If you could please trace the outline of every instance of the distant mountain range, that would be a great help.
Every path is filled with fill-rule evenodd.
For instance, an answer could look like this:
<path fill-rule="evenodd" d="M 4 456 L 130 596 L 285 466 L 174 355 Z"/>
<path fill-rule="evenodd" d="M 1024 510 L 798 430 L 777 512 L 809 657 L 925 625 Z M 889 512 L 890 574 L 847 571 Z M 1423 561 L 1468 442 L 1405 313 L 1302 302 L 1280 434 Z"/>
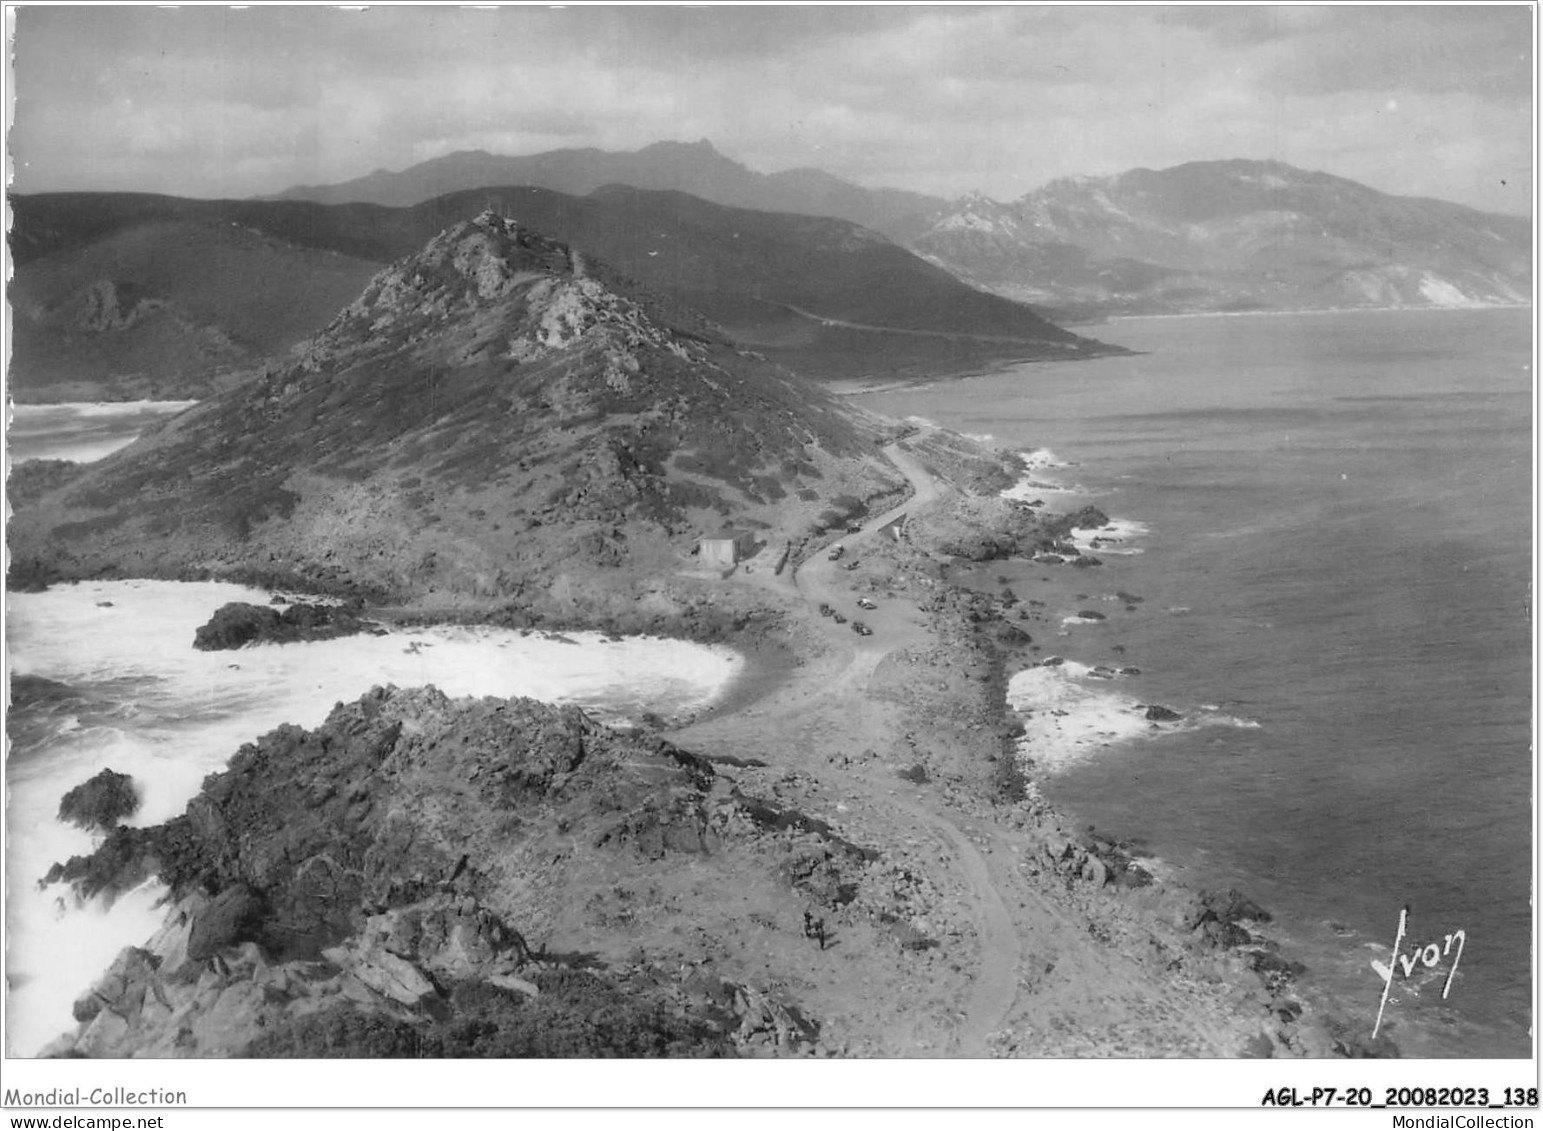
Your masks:
<path fill-rule="evenodd" d="M 862 188 L 814 168 L 800 168 L 772 174 L 757 173 L 718 152 L 707 139 L 695 143 L 659 142 L 635 152 L 609 152 L 591 148 L 558 150 L 527 156 L 494 155 L 481 150 L 455 152 L 394 173 L 383 170 L 338 185 L 293 187 L 270 198 L 334 204 L 358 202 L 407 207 L 453 192 L 493 186 L 533 186 L 580 197 L 608 185 L 683 192 L 711 202 L 741 208 L 838 218 L 879 230 L 903 218 L 947 206 L 946 199 L 899 190 Z"/>
<path fill-rule="evenodd" d="M 1352 181 L 1275 162 L 1233 160 L 1187 164 L 1161 171 L 1140 169 L 1114 176 L 1061 179 L 1006 205 L 975 195 L 890 228 L 896 239 L 965 280 L 1012 297 L 1082 314 L 1454 306 L 1526 303 L 1531 295 L 1531 224 L 1524 218 L 1484 213 L 1441 201 L 1387 195 Z"/>
<path fill-rule="evenodd" d="M 974 370 L 1005 359 L 1064 358 L 1107 352 L 1107 348 L 1061 329 L 1018 302 L 974 289 L 874 232 L 844 220 L 728 208 L 685 194 L 612 186 L 582 198 L 529 187 L 485 188 L 443 196 L 409 208 L 288 201 L 206 201 L 128 194 L 50 194 L 14 197 L 11 390 L 20 400 L 202 396 L 322 328 L 382 265 L 413 252 L 436 233 L 493 205 L 498 212 L 610 263 L 666 301 L 702 312 L 735 340 L 807 375 L 830 379 L 911 377 Z"/>
<path fill-rule="evenodd" d="M 380 172 L 342 185 L 290 189 L 282 198 L 412 204 L 454 189 L 525 183 L 581 195 L 611 183 L 675 190 L 734 207 L 844 218 L 873 228 L 973 285 L 1048 308 L 1053 317 L 1096 318 L 1109 314 L 1510 304 L 1531 301 L 1531 226 L 1528 219 L 1480 212 L 1445 202 L 1385 194 L 1352 181 L 1275 162 L 1233 160 L 1191 163 L 1160 171 L 1138 169 L 1111 177 L 1068 177 L 1004 204 L 974 193 L 953 202 L 895 190 L 862 188 L 813 169 L 760 175 L 720 154 L 706 141 L 691 146 L 666 141 L 631 154 L 566 149 L 522 158 L 460 152 L 395 173 Z"/>
<path fill-rule="evenodd" d="M 128 194 L 53 194 L 14 197 L 11 391 L 21 400 L 202 396 L 319 330 L 377 269 L 487 206 L 612 264 L 669 302 L 698 310 L 741 345 L 817 378 L 881 380 L 969 372 L 1005 361 L 1093 356 L 1108 349 L 1051 324 L 1026 302 L 1061 322 L 1134 314 L 1517 304 L 1531 301 L 1531 222 L 1432 200 L 1391 196 L 1345 179 L 1270 162 L 1223 161 L 1060 180 L 1006 204 L 973 194 L 956 201 L 852 185 L 813 169 L 761 175 L 701 144 L 665 142 L 629 154 L 569 149 L 522 158 L 468 152 L 337 186 L 295 188 L 272 200 L 206 201 Z"/>
<path fill-rule="evenodd" d="M 871 501 L 890 505 L 905 482 L 879 453 L 877 421 L 783 369 L 733 347 L 699 316 L 660 301 L 595 258 L 489 212 L 453 225 L 370 279 L 356 299 L 291 357 L 159 426 L 107 460 L 31 484 L 9 530 L 13 561 L 51 576 L 181 576 L 193 569 L 391 595 L 517 596 L 529 585 L 544 593 L 564 578 L 647 576 L 676 569 L 695 536 L 730 524 L 789 538 L 844 525 Z"/>

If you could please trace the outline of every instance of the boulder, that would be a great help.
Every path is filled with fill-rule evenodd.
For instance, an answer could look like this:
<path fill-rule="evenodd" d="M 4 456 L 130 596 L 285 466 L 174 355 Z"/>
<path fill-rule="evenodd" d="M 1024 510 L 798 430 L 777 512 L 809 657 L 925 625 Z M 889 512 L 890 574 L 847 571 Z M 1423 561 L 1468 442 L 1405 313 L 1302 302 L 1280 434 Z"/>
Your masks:
<path fill-rule="evenodd" d="M 517 967 L 529 961 L 530 951 L 522 935 L 471 897 L 458 897 L 442 892 L 418 904 L 369 917 L 361 936 L 377 942 L 388 952 L 456 982 L 488 977 L 490 970 Z"/>
<path fill-rule="evenodd" d="M 1306 972 L 1307 968 L 1304 963 L 1282 957 L 1278 952 L 1266 947 L 1250 953 L 1249 960 L 1251 968 L 1260 974 L 1267 975 L 1273 974 L 1293 979 Z"/>
<path fill-rule="evenodd" d="M 90 779 L 68 791 L 60 801 L 58 818 L 86 829 L 112 830 L 123 818 L 131 815 L 139 808 L 139 799 L 129 775 L 118 773 L 110 769 L 104 769 Z"/>
<path fill-rule="evenodd" d="M 1145 718 L 1150 721 L 1161 722 L 1176 721 L 1183 718 L 1180 714 L 1165 706 L 1159 705 L 1147 705 L 1145 711 Z"/>
<path fill-rule="evenodd" d="M 1206 890 L 1200 893 L 1200 899 L 1204 907 L 1225 923 L 1241 920 L 1249 920 L 1259 922 L 1269 922 L 1272 918 L 1271 913 L 1264 909 L 1254 901 L 1236 889 L 1229 889 L 1225 894 Z"/>
<path fill-rule="evenodd" d="M 73 1004 L 73 1016 L 80 1022 L 91 1021 L 105 1010 L 129 1024 L 137 1018 L 160 963 L 156 956 L 141 948 L 129 947 L 122 950 L 105 973 L 93 984 L 90 990 Z"/>
<path fill-rule="evenodd" d="M 1090 853 L 1083 864 L 1081 870 L 1081 877 L 1100 889 L 1109 881 L 1109 869 L 1098 856 Z"/>
<path fill-rule="evenodd" d="M 274 634 L 280 623 L 280 614 L 271 608 L 236 602 L 219 607 L 208 622 L 196 629 L 193 645 L 196 650 L 226 650 L 240 648 L 266 634 Z"/>
<path fill-rule="evenodd" d="M 818 1036 L 818 1027 L 803 1017 L 797 1009 L 776 999 L 771 993 L 759 991 L 747 985 L 740 985 L 735 989 L 733 1011 L 740 1023 L 734 1037 L 739 1044 L 767 1043 L 789 1050 L 814 1043 Z"/>
<path fill-rule="evenodd" d="M 193 913 L 187 944 L 187 955 L 190 960 L 200 961 L 249 938 L 259 929 L 266 910 L 265 901 L 247 885 L 239 883 L 226 889 L 207 904 Z"/>
<path fill-rule="evenodd" d="M 223 606 L 195 633 L 194 648 L 201 650 L 234 650 L 252 643 L 289 643 L 329 639 L 363 632 L 370 627 L 349 609 L 321 604 L 294 603 L 277 612 L 273 607 L 234 602 Z"/>
<path fill-rule="evenodd" d="M 492 975 L 485 979 L 488 984 L 520 993 L 532 998 L 540 997 L 540 990 L 536 985 L 518 976 L 505 974 L 506 975 Z"/>
<path fill-rule="evenodd" d="M 1275 1044 L 1266 1033 L 1257 1033 L 1246 1041 L 1238 1053 L 1239 1058 L 1252 1059 L 1271 1059 L 1274 1055 Z"/>
<path fill-rule="evenodd" d="M 1088 505 L 1073 513 L 1049 518 L 1046 523 L 1046 529 L 1052 536 L 1060 536 L 1072 530 L 1100 529 L 1109 525 L 1109 517 L 1096 507 Z"/>
<path fill-rule="evenodd" d="M 411 963 L 378 946 L 371 946 L 361 949 L 351 944 L 328 948 L 322 952 L 324 957 L 374 993 L 411 1008 L 417 1007 L 426 998 L 437 995 L 434 984 Z"/>
<path fill-rule="evenodd" d="M 1248 945 L 1253 942 L 1252 936 L 1244 929 L 1231 922 L 1223 922 L 1214 918 L 1207 918 L 1203 921 L 1202 930 L 1206 938 L 1212 945 L 1223 948 L 1234 948 Z"/>

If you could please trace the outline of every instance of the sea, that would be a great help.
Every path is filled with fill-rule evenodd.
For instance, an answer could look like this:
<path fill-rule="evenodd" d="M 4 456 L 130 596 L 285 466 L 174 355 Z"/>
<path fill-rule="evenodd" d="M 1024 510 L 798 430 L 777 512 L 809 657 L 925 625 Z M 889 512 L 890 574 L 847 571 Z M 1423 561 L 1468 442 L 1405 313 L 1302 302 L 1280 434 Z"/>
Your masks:
<path fill-rule="evenodd" d="M 1072 363 L 1029 363 L 984 376 L 858 398 L 872 409 L 984 436 L 1031 459 L 1017 497 L 1053 511 L 1098 506 L 1116 525 L 1080 535 L 1102 567 L 993 562 L 972 572 L 976 583 L 1047 603 L 1035 637 L 1039 666 L 1014 677 L 1011 696 L 1029 725 L 1023 748 L 1050 799 L 1080 822 L 1134 842 L 1158 872 L 1200 887 L 1241 890 L 1274 914 L 1267 933 L 1306 968 L 1297 985 L 1305 1002 L 1393 1040 L 1406 1057 L 1494 1058 L 1531 1056 L 1534 988 L 1533 312 L 1516 308 L 1121 319 L 1085 331 L 1133 354 Z M 1169 708 L 1178 720 L 1149 722 L 1151 705 Z"/>
<path fill-rule="evenodd" d="M 11 405 L 7 431 L 7 453 L 13 463 L 28 459 L 54 459 L 75 462 L 92 462 L 128 445 L 148 426 L 193 405 L 196 401 L 137 401 L 133 402 L 73 403 L 38 405 Z"/>
<path fill-rule="evenodd" d="M 57 585 L 42 593 L 7 593 L 5 635 L 13 701 L 7 713 L 5 858 L 5 1041 L 10 1055 L 33 1056 L 72 1026 L 71 1006 L 125 946 L 140 945 L 161 925 L 165 888 L 154 881 L 114 900 L 79 901 L 65 886 L 38 884 L 52 864 L 89 851 L 101 838 L 56 819 L 62 794 L 106 768 L 131 775 L 142 806 L 127 824 L 154 825 L 182 812 L 207 775 L 221 770 L 240 746 L 285 723 L 317 727 L 337 703 L 354 700 L 376 686 L 435 686 L 450 696 L 528 696 L 551 702 L 575 703 L 607 723 L 633 725 L 650 712 L 666 718 L 688 716 L 716 703 L 744 668 L 744 658 L 731 648 L 668 639 L 443 625 L 406 628 L 336 640 L 202 652 L 191 647 L 196 629 L 228 601 L 270 604 L 271 592 L 224 583 L 129 580 Z"/>

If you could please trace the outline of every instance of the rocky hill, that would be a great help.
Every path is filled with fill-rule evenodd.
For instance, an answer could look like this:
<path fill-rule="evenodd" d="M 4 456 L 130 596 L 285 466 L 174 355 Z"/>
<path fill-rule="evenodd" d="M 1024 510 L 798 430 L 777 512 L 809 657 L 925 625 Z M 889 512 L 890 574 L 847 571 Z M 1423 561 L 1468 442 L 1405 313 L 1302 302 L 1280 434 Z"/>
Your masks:
<path fill-rule="evenodd" d="M 816 169 L 802 168 L 771 174 L 760 174 L 718 152 L 706 139 L 694 143 L 658 142 L 635 152 L 613 152 L 591 148 L 558 150 L 523 156 L 492 154 L 482 150 L 456 152 L 395 172 L 379 170 L 361 178 L 335 185 L 293 187 L 270 198 L 332 204 L 358 202 L 404 207 L 422 203 L 442 195 L 492 186 L 534 186 L 581 197 L 609 184 L 682 192 L 721 205 L 767 211 L 840 218 L 875 229 L 902 217 L 942 206 L 946 201 L 927 195 L 891 189 L 866 189 Z"/>
<path fill-rule="evenodd" d="M 91 857 L 73 859 L 56 871 L 82 891 L 117 890 L 152 872 L 169 884 L 175 902 L 159 935 L 129 950 L 74 1004 L 79 1028 L 49 1051 L 94 1056 L 677 1056 L 808 1051 L 820 1032 L 789 997 L 748 984 L 750 976 L 705 963 L 653 959 L 635 944 L 627 905 L 643 890 L 675 889 L 677 902 L 706 873 L 737 878 L 791 920 L 802 900 L 821 898 L 812 879 L 789 891 L 781 871 L 799 855 L 820 859 L 825 880 L 844 867 L 857 879 L 865 851 L 812 827 L 796 837 L 778 834 L 779 808 L 730 788 L 705 760 L 658 738 L 613 732 L 578 711 L 521 699 L 449 700 L 436 691 L 386 688 L 339 707 L 313 732 L 285 726 L 248 745 L 171 822 L 148 828 L 117 828 Z M 543 940 L 581 930 L 585 951 L 548 951 Z M 703 911 L 691 926 L 713 922 Z"/>
<path fill-rule="evenodd" d="M 264 358 L 286 351 L 318 331 L 384 264 L 410 254 L 441 230 L 479 214 L 492 201 L 504 215 L 606 260 L 662 296 L 700 308 L 729 335 L 813 377 L 834 378 L 914 376 L 976 369 L 1007 358 L 1080 356 L 1104 348 L 1053 326 L 1024 305 L 975 290 L 878 235 L 847 221 L 725 208 L 681 193 L 614 188 L 580 198 L 531 187 L 450 194 L 410 208 L 255 201 L 201 201 L 123 194 L 53 194 L 15 198 L 12 391 L 20 400 L 195 398 L 233 382 Z"/>
<path fill-rule="evenodd" d="M 1451 306 L 1527 302 L 1531 292 L 1531 227 L 1525 218 L 1488 214 L 1440 201 L 1387 195 L 1349 180 L 1273 162 L 1235 160 L 1191 163 L 1160 171 L 1140 169 L 1113 176 L 1064 178 L 1005 205 L 972 195 L 928 216 L 912 218 L 887 229 L 893 237 L 967 281 L 1008 296 L 1079 314 Z"/>
<path fill-rule="evenodd" d="M 16 570 L 68 575 L 179 576 L 194 572 L 276 577 L 379 595 L 512 598 L 526 591 L 612 593 L 629 577 L 675 571 L 703 536 L 733 525 L 778 548 L 901 493 L 905 481 L 873 445 L 877 426 L 786 371 L 735 349 L 698 316 L 657 299 L 583 254 L 491 212 L 454 225 L 374 277 L 361 295 L 294 356 L 146 434 L 134 445 L 44 491 L 12 520 L 11 547 Z"/>

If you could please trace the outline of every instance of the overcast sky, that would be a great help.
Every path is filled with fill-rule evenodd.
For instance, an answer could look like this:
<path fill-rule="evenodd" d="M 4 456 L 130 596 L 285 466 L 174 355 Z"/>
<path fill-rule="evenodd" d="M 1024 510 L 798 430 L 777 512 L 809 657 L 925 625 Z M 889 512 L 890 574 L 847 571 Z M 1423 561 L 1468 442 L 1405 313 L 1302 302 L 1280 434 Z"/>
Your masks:
<path fill-rule="evenodd" d="M 663 139 L 710 139 L 721 151 L 761 172 L 811 165 L 864 185 L 902 187 L 954 197 L 972 189 L 1011 200 L 1055 177 L 1232 157 L 1271 158 L 1348 177 L 1392 193 L 1437 197 L 1521 215 L 1531 211 L 1533 20 L 1528 5 L 1452 6 L 1174 7 L 500 7 L 273 8 L 33 7 L 12 8 L 14 124 L 9 136 L 15 191 L 140 190 L 209 197 L 263 194 L 301 183 L 330 183 L 472 147 L 511 154 L 584 146 L 629 150 Z"/>

